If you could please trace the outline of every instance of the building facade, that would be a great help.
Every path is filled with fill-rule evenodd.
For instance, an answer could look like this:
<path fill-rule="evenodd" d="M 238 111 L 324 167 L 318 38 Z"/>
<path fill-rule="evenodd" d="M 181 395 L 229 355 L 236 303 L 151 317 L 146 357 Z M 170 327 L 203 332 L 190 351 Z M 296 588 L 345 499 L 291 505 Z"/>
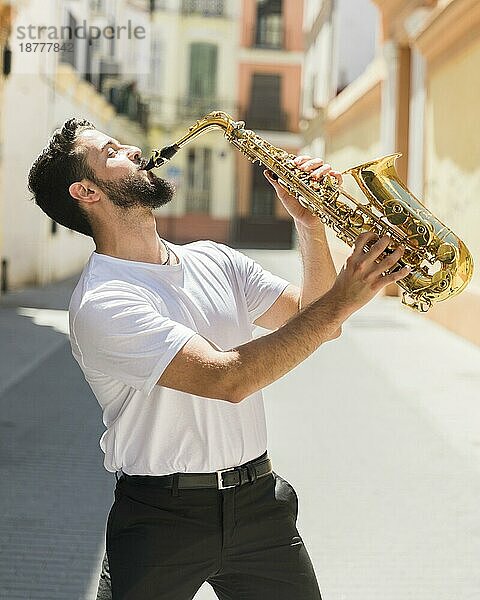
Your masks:
<path fill-rule="evenodd" d="M 303 58 L 303 0 L 244 0 L 242 4 L 238 74 L 238 113 L 240 118 L 246 122 L 246 126 L 271 143 L 294 154 L 298 154 L 302 141 L 299 124 Z M 257 164 L 253 165 L 239 154 L 236 158 L 237 176 L 237 198 L 232 233 L 232 243 L 240 247 L 290 248 L 293 242 L 293 225 L 289 215 L 277 200 L 273 189 L 263 176 L 263 168 Z"/>
<path fill-rule="evenodd" d="M 318 148 L 323 150 L 329 163 L 342 170 L 385 154 L 401 152 L 403 156 L 397 163 L 397 170 L 412 192 L 442 221 L 446 223 L 468 246 L 474 257 L 479 256 L 479 230 L 480 212 L 475 199 L 480 191 L 480 129 L 475 100 L 480 92 L 480 4 L 474 0 L 346 0 L 334 1 L 308 0 L 305 27 L 307 51 L 304 88 L 311 91 L 304 95 L 302 106 L 305 128 L 306 149 Z M 467 289 L 457 297 L 438 304 L 427 313 L 429 317 L 480 344 L 480 320 L 476 317 L 480 300 L 479 275 L 478 271 Z M 350 75 L 342 67 L 341 40 L 354 40 L 353 44 L 345 46 L 343 52 L 356 54 L 360 61 Z M 333 241 L 339 256 L 347 255 L 347 246 Z M 342 12 L 351 16 L 360 10 L 353 22 L 341 17 Z M 398 294 L 398 286 L 391 286 L 387 293 Z M 320 67 L 315 71 L 315 52 Z"/>
<path fill-rule="evenodd" d="M 223 0 L 157 0 L 153 5 L 151 29 L 152 44 L 149 74 L 139 79 L 139 87 L 149 108 L 149 140 L 151 148 L 161 148 L 184 136 L 190 127 L 201 117 L 214 110 L 222 110 L 235 117 L 236 109 L 238 30 L 238 14 L 240 3 Z M 230 239 L 230 222 L 235 202 L 234 185 L 235 178 L 233 150 L 219 129 L 201 136 L 189 144 L 158 172 L 176 184 L 175 200 L 157 211 L 157 228 L 160 234 L 177 243 L 184 243 L 198 239 L 213 239 L 223 243 Z"/>
<path fill-rule="evenodd" d="M 15 10 L 12 15 L 10 40 L 11 56 L 11 72 L 3 86 L 1 144 L 3 150 L 0 165 L 0 195 L 2 206 L 0 225 L 0 256 L 6 281 L 3 287 L 12 289 L 29 284 L 44 284 L 73 274 L 80 271 L 94 246 L 90 238 L 58 225 L 46 216 L 31 200 L 27 187 L 27 175 L 33 161 L 40 152 L 55 129 L 70 117 L 86 118 L 99 128 L 122 140 L 147 149 L 146 132 L 130 97 L 127 110 L 114 95 L 116 89 L 128 83 L 131 78 L 122 78 L 121 63 L 117 61 L 115 70 L 116 53 L 110 51 L 112 44 L 108 39 L 100 39 L 98 44 L 89 44 L 89 40 L 75 35 L 56 41 L 61 45 L 65 42 L 65 50 L 51 52 L 47 55 L 31 51 L 34 43 L 48 42 L 46 36 L 49 32 L 58 36 L 61 28 L 81 26 L 84 21 L 93 26 L 100 19 L 112 23 L 121 16 L 121 2 L 89 2 L 85 0 L 67 0 L 61 3 L 38 0 L 24 0 L 15 3 Z M 43 26 L 51 28 L 42 32 L 38 27 Z M 105 65 L 106 60 L 110 61 L 108 70 Z"/>

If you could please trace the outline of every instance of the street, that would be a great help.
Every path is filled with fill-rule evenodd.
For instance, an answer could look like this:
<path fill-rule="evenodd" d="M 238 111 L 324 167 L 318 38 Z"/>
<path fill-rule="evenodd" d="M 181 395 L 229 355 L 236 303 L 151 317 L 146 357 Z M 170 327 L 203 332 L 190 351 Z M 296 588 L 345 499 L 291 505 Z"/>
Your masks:
<path fill-rule="evenodd" d="M 480 381 L 480 348 L 401 306 L 399 298 L 378 297 L 347 321 L 340 338 L 323 346 L 301 365 L 265 390 L 270 455 L 274 469 L 294 486 L 299 497 L 298 528 L 312 559 L 324 600 L 479 600 L 480 514 L 480 405 L 477 398 Z M 0 515 L 0 599 L 94 600 L 104 542 L 104 530 L 115 480 L 105 469 L 98 441 L 103 431 L 100 409 L 69 349 L 66 309 L 69 298 L 76 277 L 43 289 L 25 290 L 0 297 Z M 244 251 L 274 272 L 300 284 L 300 261 L 296 251 Z M 196 594 L 196 600 L 217 598 L 207 583 Z"/>

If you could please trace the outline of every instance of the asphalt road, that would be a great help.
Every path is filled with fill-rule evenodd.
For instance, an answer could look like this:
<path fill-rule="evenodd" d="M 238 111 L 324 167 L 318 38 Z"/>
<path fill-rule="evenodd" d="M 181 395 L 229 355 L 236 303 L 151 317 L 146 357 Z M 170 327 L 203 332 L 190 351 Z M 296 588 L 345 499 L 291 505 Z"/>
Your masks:
<path fill-rule="evenodd" d="M 347 322 L 341 338 L 322 347 L 303 364 L 265 390 L 270 455 L 276 471 L 295 485 L 299 498 L 298 528 L 312 558 L 324 600 L 479 600 L 480 512 L 480 407 L 478 390 L 480 381 L 480 349 L 399 306 L 398 299 L 378 298 Z M 105 520 L 112 499 L 113 477 L 104 470 L 98 440 L 103 430 L 99 407 L 69 351 L 65 310 L 74 279 L 45 289 L 28 290 L 1 298 L 0 307 L 0 599 L 94 600 L 103 543 Z M 248 252 L 268 268 L 298 283 L 300 269 L 294 252 Z M 216 598 L 207 584 L 196 594 L 196 600 Z"/>

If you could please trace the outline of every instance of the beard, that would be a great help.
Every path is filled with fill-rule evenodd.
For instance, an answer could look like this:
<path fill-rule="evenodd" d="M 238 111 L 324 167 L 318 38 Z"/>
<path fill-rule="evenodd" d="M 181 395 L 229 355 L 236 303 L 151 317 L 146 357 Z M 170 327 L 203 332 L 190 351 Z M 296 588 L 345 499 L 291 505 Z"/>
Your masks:
<path fill-rule="evenodd" d="M 172 200 L 175 190 L 174 185 L 168 181 L 160 178 L 149 172 L 147 178 L 142 175 L 138 171 L 124 177 L 121 181 L 116 181 L 97 179 L 96 183 L 107 196 L 114 205 L 124 209 L 127 209 L 141 206 L 150 209 L 158 208 L 166 204 Z"/>

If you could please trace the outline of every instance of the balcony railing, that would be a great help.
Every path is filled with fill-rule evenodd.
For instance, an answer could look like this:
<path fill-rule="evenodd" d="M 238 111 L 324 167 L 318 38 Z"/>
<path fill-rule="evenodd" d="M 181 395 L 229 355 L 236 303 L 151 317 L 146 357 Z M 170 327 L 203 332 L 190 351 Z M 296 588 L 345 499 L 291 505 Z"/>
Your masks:
<path fill-rule="evenodd" d="M 224 17 L 224 0 L 182 0 L 181 9 L 183 15 L 199 15 L 205 17 Z"/>
<path fill-rule="evenodd" d="M 285 47 L 284 38 L 284 29 L 282 24 L 268 25 L 260 25 L 258 23 L 254 39 L 254 47 L 265 49 L 280 50 Z"/>
<path fill-rule="evenodd" d="M 149 104 L 150 124 L 162 124 L 168 118 L 173 119 L 177 122 L 182 121 L 191 121 L 202 117 L 206 114 L 215 110 L 221 110 L 230 114 L 235 120 L 237 117 L 237 109 L 235 103 L 231 98 L 227 99 L 215 97 L 205 98 L 194 98 L 187 96 L 176 98 L 168 98 L 161 96 L 153 95 L 144 99 Z"/>
<path fill-rule="evenodd" d="M 187 97 L 178 98 L 177 103 L 177 114 L 180 119 L 198 118 L 212 111 L 221 109 L 221 102 L 217 97 L 203 98 Z"/>
<path fill-rule="evenodd" d="M 200 190 L 191 188 L 186 190 L 186 198 L 185 200 L 186 204 L 185 208 L 187 213 L 209 213 L 210 197 L 210 190 Z"/>

